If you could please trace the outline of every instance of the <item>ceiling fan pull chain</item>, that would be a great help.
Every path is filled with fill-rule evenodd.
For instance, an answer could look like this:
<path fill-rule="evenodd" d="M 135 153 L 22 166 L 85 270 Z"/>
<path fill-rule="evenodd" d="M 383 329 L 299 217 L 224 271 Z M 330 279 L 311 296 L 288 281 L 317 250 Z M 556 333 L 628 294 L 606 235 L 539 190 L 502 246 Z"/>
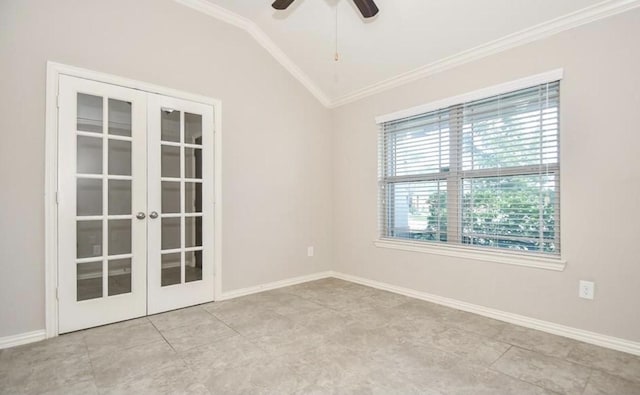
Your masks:
<path fill-rule="evenodd" d="M 334 61 L 337 62 L 339 61 L 338 42 L 338 11 L 339 3 L 336 3 L 335 10 L 335 50 Z"/>

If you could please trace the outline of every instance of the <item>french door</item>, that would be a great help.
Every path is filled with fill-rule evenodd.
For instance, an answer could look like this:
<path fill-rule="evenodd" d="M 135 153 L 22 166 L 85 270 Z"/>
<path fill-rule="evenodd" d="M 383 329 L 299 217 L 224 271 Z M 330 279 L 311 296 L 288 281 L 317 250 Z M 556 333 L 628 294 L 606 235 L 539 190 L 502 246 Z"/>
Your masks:
<path fill-rule="evenodd" d="M 149 249 L 148 254 L 148 315 L 160 312 L 213 300 L 213 203 L 214 198 L 213 181 L 213 112 L 210 106 L 160 95 L 149 95 L 148 102 L 148 130 L 157 131 L 148 135 L 149 170 L 148 203 L 151 211 L 148 232 Z M 203 130 L 211 131 L 208 135 Z"/>
<path fill-rule="evenodd" d="M 58 266 L 59 332 L 62 333 L 151 314 L 213 300 L 213 108 L 207 105 L 180 100 L 119 86 L 62 75 L 59 80 L 58 171 Z"/>

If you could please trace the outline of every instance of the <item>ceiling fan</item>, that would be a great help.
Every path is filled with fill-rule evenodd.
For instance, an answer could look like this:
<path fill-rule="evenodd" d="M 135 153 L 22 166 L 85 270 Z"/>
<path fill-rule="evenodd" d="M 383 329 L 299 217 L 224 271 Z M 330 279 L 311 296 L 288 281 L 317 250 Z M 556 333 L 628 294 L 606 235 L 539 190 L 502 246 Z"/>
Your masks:
<path fill-rule="evenodd" d="M 378 13 L 379 9 L 378 8 L 373 0 L 353 0 L 356 6 L 357 6 L 364 18 L 370 18 L 374 16 Z M 273 8 L 279 10 L 283 10 L 287 8 L 292 4 L 294 0 L 275 0 L 272 5 Z"/>

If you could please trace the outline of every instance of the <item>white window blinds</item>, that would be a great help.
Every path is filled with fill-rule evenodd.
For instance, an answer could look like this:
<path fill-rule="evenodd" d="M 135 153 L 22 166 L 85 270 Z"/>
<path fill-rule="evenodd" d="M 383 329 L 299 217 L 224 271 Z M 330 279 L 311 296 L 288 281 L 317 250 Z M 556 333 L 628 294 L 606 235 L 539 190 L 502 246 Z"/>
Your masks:
<path fill-rule="evenodd" d="M 379 148 L 380 232 L 382 238 L 402 239 L 483 248 L 507 249 L 529 254 L 560 255 L 559 190 L 559 82 L 555 81 L 508 93 L 459 104 L 411 117 L 382 123 Z"/>

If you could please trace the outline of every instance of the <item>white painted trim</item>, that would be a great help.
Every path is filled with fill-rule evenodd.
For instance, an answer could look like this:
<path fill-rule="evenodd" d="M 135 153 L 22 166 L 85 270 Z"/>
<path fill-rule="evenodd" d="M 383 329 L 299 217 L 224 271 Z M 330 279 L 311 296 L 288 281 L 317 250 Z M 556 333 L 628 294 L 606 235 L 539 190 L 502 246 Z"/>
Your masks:
<path fill-rule="evenodd" d="M 0 340 L 0 349 L 3 349 L 44 340 L 46 337 L 46 333 L 44 329 L 38 330 L 9 336 L 1 337 Z"/>
<path fill-rule="evenodd" d="M 221 296 L 221 298 L 216 300 L 227 300 L 239 297 L 266 291 L 285 287 L 321 279 L 334 276 L 332 271 L 325 271 L 303 276 L 296 277 L 259 285 L 235 290 L 224 292 Z"/>
<path fill-rule="evenodd" d="M 221 301 L 298 284 L 331 277 L 387 291 L 461 310 L 513 324 L 545 332 L 636 355 L 640 355 L 640 342 L 633 341 L 580 329 L 503 311 L 407 288 L 368 279 L 335 271 L 326 271 L 312 274 L 225 292 L 220 294 L 215 301 Z M 45 339 L 45 330 L 31 332 L 0 338 L 0 349 Z"/>
<path fill-rule="evenodd" d="M 250 287 L 229 291 L 222 293 L 216 281 L 216 294 L 215 301 L 221 301 L 257 293 L 321 279 L 326 278 L 333 277 L 334 272 L 330 271 L 325 271 L 308 275 L 291 278 L 273 282 Z M 45 330 L 38 330 L 4 337 L 0 338 L 0 349 L 7 348 L 43 340 L 50 337 Z M 54 336 L 57 336 L 57 329 L 56 332 Z M 219 279 L 220 275 L 215 277 Z M 216 273 L 220 273 L 218 270 Z"/>
<path fill-rule="evenodd" d="M 335 108 L 426 77 L 509 49 L 549 37 L 555 34 L 592 22 L 627 11 L 640 6 L 640 0 L 606 0 L 596 4 L 522 30 L 458 53 L 412 70 L 375 83 L 347 94 L 334 98 L 328 97 L 268 36 L 253 21 L 205 0 L 173 0 L 178 3 L 245 30 L 324 105 L 329 108 Z"/>
<path fill-rule="evenodd" d="M 115 75 L 91 70 L 59 63 L 48 61 L 47 64 L 56 77 L 62 74 L 94 81 L 111 84 L 157 94 L 214 106 L 220 106 L 220 100 L 201 95 L 186 92 L 179 90 L 127 78 Z"/>
<path fill-rule="evenodd" d="M 487 87 L 463 94 L 450 97 L 383 115 L 374 118 L 377 124 L 393 121 L 418 115 L 446 108 L 455 105 L 469 102 L 528 88 L 538 85 L 557 81 L 563 79 L 563 70 L 562 68 L 526 77 L 500 84 Z"/>
<path fill-rule="evenodd" d="M 640 6 L 640 0 L 606 0 L 599 3 L 551 20 L 469 49 L 401 74 L 370 85 L 366 87 L 331 100 L 330 108 L 335 108 L 406 84 L 474 61 L 491 55 L 546 38 L 555 34 L 578 27 L 582 25 L 625 12 Z"/>
<path fill-rule="evenodd" d="M 555 258 L 550 258 L 538 256 L 527 256 L 520 254 L 495 251 L 484 251 L 478 248 L 474 248 L 459 246 L 436 245 L 424 242 L 417 242 L 388 239 L 381 239 L 373 241 L 376 247 L 438 255 L 504 264 L 557 271 L 563 271 L 566 266 L 566 260 Z"/>
<path fill-rule="evenodd" d="M 47 61 L 45 147 L 45 191 L 44 195 L 45 229 L 45 337 L 50 338 L 58 335 L 58 304 L 57 295 L 58 273 L 58 241 L 57 230 L 58 224 L 56 194 L 58 187 L 58 163 L 57 159 L 58 147 L 58 83 L 60 75 L 67 75 L 127 87 L 158 94 L 196 102 L 213 106 L 215 134 L 214 149 L 215 160 L 214 179 L 215 184 L 214 255 L 214 300 L 218 300 L 222 293 L 222 123 L 221 119 L 222 105 L 220 100 L 148 83 L 59 63 Z"/>
<path fill-rule="evenodd" d="M 331 102 L 327 95 L 277 46 L 254 22 L 233 12 L 205 0 L 174 0 L 178 3 L 210 16 L 244 30 L 248 33 L 288 71 L 297 80 L 322 104 L 328 108 Z"/>
<path fill-rule="evenodd" d="M 223 153 L 222 142 L 222 105 L 219 100 L 214 107 L 214 214 L 214 301 L 219 299 L 222 294 L 222 260 L 223 238 L 222 232 L 223 228 L 223 215 L 222 180 L 223 176 L 222 169 L 222 157 Z"/>
<path fill-rule="evenodd" d="M 561 336 L 631 354 L 640 355 L 640 342 L 633 341 L 588 331 L 550 322 L 486 307 L 407 288 L 393 285 L 339 272 L 333 272 L 332 277 L 391 292 L 461 310 L 521 326 Z"/>
<path fill-rule="evenodd" d="M 45 333 L 47 338 L 58 336 L 58 310 L 57 291 L 58 267 L 57 263 L 58 249 L 58 237 L 57 230 L 58 226 L 57 205 L 57 198 L 58 182 L 57 178 L 58 122 L 58 110 L 57 105 L 59 72 L 54 63 L 47 62 L 46 95 L 45 146 L 45 183 L 44 200 L 45 226 Z"/>

